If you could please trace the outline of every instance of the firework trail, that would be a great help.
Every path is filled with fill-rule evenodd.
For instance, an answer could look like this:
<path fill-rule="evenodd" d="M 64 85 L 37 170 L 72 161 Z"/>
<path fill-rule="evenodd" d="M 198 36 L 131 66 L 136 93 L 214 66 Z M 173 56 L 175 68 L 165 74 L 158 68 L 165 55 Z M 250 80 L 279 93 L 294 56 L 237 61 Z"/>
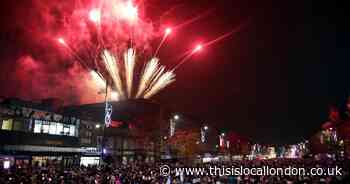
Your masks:
<path fill-rule="evenodd" d="M 199 44 L 191 51 L 187 51 L 184 56 L 180 61 L 172 70 L 174 71 L 182 65 L 187 61 L 196 53 L 202 50 L 203 48 L 204 47 L 200 44 Z"/>
<path fill-rule="evenodd" d="M 161 41 L 158 46 L 153 56 L 154 57 L 156 57 L 160 49 L 164 43 L 169 34 L 173 31 L 172 30 L 171 28 L 166 28 L 164 32 L 164 36 L 163 36 Z"/>
<path fill-rule="evenodd" d="M 124 98 L 124 93 L 122 85 L 122 81 L 120 76 L 119 71 L 118 65 L 116 61 L 116 58 L 106 50 L 104 50 L 102 56 L 106 69 L 112 79 L 118 94 L 119 94 L 121 98 Z"/>
<path fill-rule="evenodd" d="M 149 85 L 151 82 L 151 81 L 155 76 L 158 69 L 159 62 L 158 64 L 159 59 L 157 58 L 152 58 L 146 65 L 142 74 L 141 77 L 138 91 L 136 95 L 136 98 L 140 98 L 143 93 Z"/>
<path fill-rule="evenodd" d="M 132 49 L 128 49 L 126 53 L 124 53 L 124 59 L 125 73 L 126 79 L 127 95 L 129 99 L 131 97 L 132 89 L 133 77 L 134 73 L 135 61 L 135 54 L 136 54 L 134 50 Z"/>
<path fill-rule="evenodd" d="M 104 66 L 113 82 L 116 94 L 113 94 L 112 98 L 117 99 L 133 98 L 132 94 L 133 90 L 134 69 L 136 62 L 136 54 L 134 49 L 128 49 L 124 54 L 125 81 L 125 85 L 126 89 L 124 89 L 123 83 L 120 71 L 120 67 L 116 61 L 116 57 L 112 55 L 109 51 L 105 50 L 103 52 L 102 58 L 104 62 Z M 149 98 L 151 97 L 170 84 L 175 81 L 175 75 L 173 71 L 166 71 L 165 66 L 159 65 L 159 58 L 153 58 L 147 62 L 142 72 L 136 96 L 136 98 Z M 95 72 L 91 73 L 95 79 L 99 81 L 99 85 L 100 84 L 105 81 Z"/>
<path fill-rule="evenodd" d="M 93 81 L 95 81 L 96 86 L 100 89 L 104 88 L 106 84 L 106 83 L 102 77 L 101 79 L 101 77 L 98 73 L 94 71 L 90 71 L 91 79 L 92 77 Z"/>
<path fill-rule="evenodd" d="M 163 66 L 161 66 L 156 70 L 155 75 L 153 79 L 152 78 L 150 83 L 147 87 L 146 92 L 151 90 L 160 77 L 162 74 L 163 76 L 163 73 L 165 69 L 165 67 Z"/>
<path fill-rule="evenodd" d="M 225 33 L 210 41 L 204 44 L 204 46 L 208 46 L 220 41 L 228 37 L 229 37 L 234 34 L 238 33 L 243 29 L 249 24 L 249 20 L 245 21 L 247 22 L 242 23 L 235 28 L 230 31 Z"/>
<path fill-rule="evenodd" d="M 160 76 L 158 80 L 156 80 L 155 84 L 152 86 L 150 90 L 145 93 L 144 98 L 146 98 L 146 99 L 151 97 L 170 84 L 175 81 L 175 73 L 174 75 L 173 71 L 168 71 L 166 72 Z"/>
<path fill-rule="evenodd" d="M 156 37 L 158 37 L 151 22 L 146 22 L 138 15 L 143 15 L 133 3 L 133 0 L 117 0 L 111 1 L 97 0 L 89 4 L 81 3 L 81 8 L 77 8 L 70 17 L 64 20 L 65 26 L 61 34 L 66 33 L 67 42 L 63 37 L 59 37 L 57 41 L 66 48 L 72 56 L 91 73 L 91 77 L 94 81 L 97 88 L 102 89 L 103 84 L 107 87 L 106 93 L 110 93 L 109 98 L 114 99 L 150 98 L 176 80 L 174 70 L 187 61 L 197 50 L 186 52 L 180 63 L 172 70 L 167 70 L 165 66 L 161 65 L 156 57 L 172 30 L 169 26 L 165 29 L 159 44 L 151 55 L 151 59 L 146 62 L 143 68 L 138 66 L 137 58 L 145 58 L 136 54 L 136 50 L 145 50 L 152 51 L 150 42 Z M 211 10 L 186 21 L 172 28 L 179 29 L 204 17 L 211 13 Z M 136 73 L 142 73 L 138 77 Z"/>

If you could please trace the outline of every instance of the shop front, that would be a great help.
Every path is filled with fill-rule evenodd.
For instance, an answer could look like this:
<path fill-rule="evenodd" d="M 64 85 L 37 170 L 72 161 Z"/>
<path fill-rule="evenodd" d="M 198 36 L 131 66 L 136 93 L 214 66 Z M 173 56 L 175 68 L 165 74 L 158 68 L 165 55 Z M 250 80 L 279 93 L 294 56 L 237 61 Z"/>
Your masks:
<path fill-rule="evenodd" d="M 82 147 L 82 154 L 80 158 L 80 165 L 86 166 L 92 166 L 99 165 L 100 163 L 101 157 L 101 153 L 97 147 Z"/>
<path fill-rule="evenodd" d="M 21 145 L 5 145 L 0 152 L 5 153 L 0 156 L 0 160 L 2 163 L 4 168 L 5 164 L 9 163 L 11 168 L 13 166 L 24 168 L 32 166 L 41 166 L 54 165 L 67 167 L 75 165 L 79 165 L 80 160 L 80 156 L 82 152 L 81 148 L 69 147 L 59 147 L 43 146 Z"/>

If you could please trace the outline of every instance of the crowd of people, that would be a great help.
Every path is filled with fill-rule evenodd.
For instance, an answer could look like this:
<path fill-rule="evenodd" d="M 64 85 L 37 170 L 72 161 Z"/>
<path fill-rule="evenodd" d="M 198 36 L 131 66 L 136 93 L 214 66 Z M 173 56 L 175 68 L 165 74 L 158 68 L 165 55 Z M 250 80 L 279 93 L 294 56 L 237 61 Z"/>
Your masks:
<path fill-rule="evenodd" d="M 207 184 L 268 184 L 273 183 L 282 184 L 335 183 L 350 183 L 349 171 L 350 165 L 349 160 L 345 160 L 325 159 L 317 160 L 309 158 L 310 159 L 282 159 L 260 160 L 254 160 L 232 161 L 228 163 L 209 163 L 205 164 L 201 163 L 188 165 L 178 162 L 166 163 L 173 168 L 178 167 L 207 167 L 215 165 L 222 167 L 224 164 L 228 167 L 237 167 L 242 166 L 252 168 L 266 166 L 280 168 L 285 168 L 290 166 L 294 167 L 310 169 L 315 167 L 320 168 L 326 168 L 337 167 L 342 168 L 341 175 L 332 176 L 328 175 L 316 176 L 298 175 L 290 176 L 286 175 L 272 176 L 258 176 L 248 175 L 234 176 L 206 175 L 202 176 L 198 175 L 189 175 L 172 172 L 169 176 L 162 176 L 160 172 L 159 167 L 165 163 L 155 163 L 151 164 L 143 163 L 134 163 L 126 165 L 109 165 L 85 167 L 83 166 L 66 168 L 51 165 L 45 166 L 37 166 L 22 168 L 16 167 L 0 170 L 0 183 L 3 184 L 90 184 L 190 184 L 194 183 Z"/>

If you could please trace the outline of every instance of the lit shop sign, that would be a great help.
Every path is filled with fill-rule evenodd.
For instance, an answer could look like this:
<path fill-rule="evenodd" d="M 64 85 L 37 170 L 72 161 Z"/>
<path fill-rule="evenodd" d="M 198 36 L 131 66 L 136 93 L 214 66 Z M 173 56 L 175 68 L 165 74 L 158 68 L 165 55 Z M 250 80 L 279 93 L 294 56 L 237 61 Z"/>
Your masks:
<path fill-rule="evenodd" d="M 64 116 L 55 113 L 42 111 L 34 109 L 24 107 L 12 106 L 0 106 L 0 114 L 14 116 L 42 120 L 60 122 L 70 124 L 78 124 L 80 123 L 80 119 L 74 117 Z"/>
<path fill-rule="evenodd" d="M 81 148 L 83 152 L 83 153 L 88 154 L 100 154 L 101 153 L 97 147 L 83 147 Z"/>

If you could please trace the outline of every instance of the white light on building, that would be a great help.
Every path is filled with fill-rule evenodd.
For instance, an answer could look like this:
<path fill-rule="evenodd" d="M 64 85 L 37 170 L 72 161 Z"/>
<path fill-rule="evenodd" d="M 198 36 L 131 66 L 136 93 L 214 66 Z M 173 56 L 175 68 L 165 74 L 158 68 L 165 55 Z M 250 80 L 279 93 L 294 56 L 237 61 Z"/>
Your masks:
<path fill-rule="evenodd" d="M 3 163 L 3 168 L 5 169 L 9 169 L 10 167 L 10 161 L 9 160 L 5 160 Z"/>
<path fill-rule="evenodd" d="M 109 127 L 111 123 L 112 108 L 112 105 L 107 102 L 106 101 L 105 116 L 105 123 L 106 127 Z"/>
<path fill-rule="evenodd" d="M 205 129 L 202 128 L 201 131 L 201 141 L 203 144 L 206 140 L 204 139 L 206 139 L 205 135 L 206 137 L 205 132 L 206 134 Z"/>
<path fill-rule="evenodd" d="M 171 137 L 175 134 L 176 122 L 175 120 L 171 119 L 170 120 L 170 128 L 169 137 Z"/>

